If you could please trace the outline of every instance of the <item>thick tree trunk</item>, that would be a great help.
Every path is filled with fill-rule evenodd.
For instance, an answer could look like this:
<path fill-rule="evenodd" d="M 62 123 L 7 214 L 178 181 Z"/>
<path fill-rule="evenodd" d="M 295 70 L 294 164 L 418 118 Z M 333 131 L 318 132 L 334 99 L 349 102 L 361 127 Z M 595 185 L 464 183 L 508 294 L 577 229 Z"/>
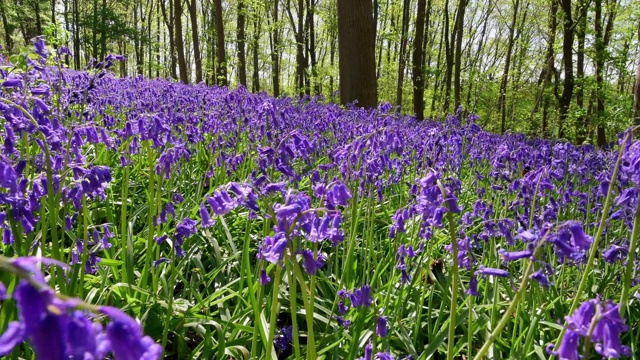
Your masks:
<path fill-rule="evenodd" d="M 246 40 L 245 29 L 245 9 L 243 0 L 238 0 L 237 11 L 237 45 L 238 67 L 239 83 L 243 85 L 246 89 L 247 83 L 246 57 L 245 50 L 245 44 Z"/>
<path fill-rule="evenodd" d="M 377 85 L 376 76 L 374 27 L 372 5 L 371 0 L 338 0 L 338 32 L 340 87 L 341 103 L 346 104 L 357 100 L 359 106 L 369 108 L 377 106 Z"/>
<path fill-rule="evenodd" d="M 403 91 L 407 49 L 408 35 L 409 18 L 410 0 L 403 0 L 403 11 L 401 23 L 401 30 L 400 45 L 399 60 L 396 98 L 396 103 L 398 111 L 400 111 L 402 106 Z"/>
<path fill-rule="evenodd" d="M 178 61 L 179 73 L 180 81 L 188 85 L 189 80 L 184 48 L 182 28 L 182 0 L 174 0 L 174 12 L 175 32 L 176 48 L 178 56 Z"/>
<path fill-rule="evenodd" d="M 73 9 L 74 27 L 73 38 L 74 36 L 73 46 L 74 50 L 73 51 L 73 57 L 76 71 L 80 69 L 80 31 L 79 26 L 80 28 L 79 11 L 79 3 L 78 5 L 79 0 L 73 0 Z"/>
<path fill-rule="evenodd" d="M 501 133 L 506 132 L 506 96 L 511 59 L 514 45 L 516 27 L 519 5 L 519 0 L 515 0 L 514 4 L 513 15 L 509 29 L 509 39 L 503 75 L 501 81 L 499 99 L 499 103 L 498 103 L 501 114 Z"/>
<path fill-rule="evenodd" d="M 225 86 L 228 84 L 227 79 L 227 66 L 226 57 L 225 38 L 222 9 L 222 0 L 215 0 L 215 21 L 217 40 L 217 60 L 218 64 L 217 79 L 218 79 L 217 83 L 221 86 Z"/>
<path fill-rule="evenodd" d="M 424 93 L 423 54 L 424 29 L 425 25 L 425 20 L 426 0 L 418 0 L 417 4 L 416 23 L 413 58 L 413 69 L 412 67 L 413 76 L 414 94 L 413 98 L 414 112 L 417 119 L 422 121 L 424 118 Z"/>
<path fill-rule="evenodd" d="M 193 46 L 194 56 L 196 83 L 200 83 L 203 79 L 202 62 L 198 30 L 197 15 L 197 6 L 198 2 L 195 0 L 187 0 L 188 5 L 191 24 Z"/>

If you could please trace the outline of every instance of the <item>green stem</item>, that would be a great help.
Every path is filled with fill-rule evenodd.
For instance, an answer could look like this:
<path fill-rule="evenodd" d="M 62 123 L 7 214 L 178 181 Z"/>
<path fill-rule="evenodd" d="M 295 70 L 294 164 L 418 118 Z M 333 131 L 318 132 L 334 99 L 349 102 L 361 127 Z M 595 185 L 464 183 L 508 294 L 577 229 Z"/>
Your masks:
<path fill-rule="evenodd" d="M 295 359 L 301 359 L 299 337 L 299 331 L 297 321 L 297 290 L 296 281 L 293 277 L 293 270 L 292 272 L 290 261 L 285 259 L 286 270 L 290 288 L 290 305 L 292 322 L 293 344 L 294 349 L 295 353 Z M 295 253 L 293 250 L 291 245 L 290 247 L 290 252 L 291 262 L 296 262 L 296 257 Z"/>
<path fill-rule="evenodd" d="M 636 255 L 637 240 L 640 229 L 640 197 L 637 201 L 637 206 L 634 221 L 627 257 L 627 261 L 620 304 L 620 314 L 623 318 L 626 310 L 631 286 L 633 272 L 634 262 Z"/>
<path fill-rule="evenodd" d="M 499 322 L 482 347 L 473 359 L 476 360 L 482 360 L 494 342 L 498 337 L 503 329 L 511 319 L 520 299 L 525 292 L 531 274 L 534 267 L 535 259 L 545 240 L 544 236 L 539 242 L 536 247 L 525 271 L 519 288 L 510 305 Z"/>
<path fill-rule="evenodd" d="M 589 258 L 583 271 L 579 285 L 568 313 L 572 314 L 578 306 L 581 301 L 581 295 L 584 290 L 593 265 L 595 260 L 596 255 L 599 251 L 599 245 L 606 223 L 611 205 L 611 200 L 616 182 L 625 147 L 625 145 L 630 138 L 633 131 L 629 131 L 620 146 L 619 154 L 614 169 L 603 208 L 599 226 L 590 249 Z M 554 347 L 557 349 L 566 332 L 566 327 L 563 327 Z"/>
<path fill-rule="evenodd" d="M 272 360 L 273 350 L 273 343 L 275 334 L 276 320 L 278 316 L 279 303 L 278 299 L 282 268 L 282 267 L 276 264 L 276 271 L 274 277 L 274 283 L 272 293 L 272 299 L 270 315 L 269 329 L 269 333 L 268 340 L 269 348 L 267 348 L 267 360 Z"/>

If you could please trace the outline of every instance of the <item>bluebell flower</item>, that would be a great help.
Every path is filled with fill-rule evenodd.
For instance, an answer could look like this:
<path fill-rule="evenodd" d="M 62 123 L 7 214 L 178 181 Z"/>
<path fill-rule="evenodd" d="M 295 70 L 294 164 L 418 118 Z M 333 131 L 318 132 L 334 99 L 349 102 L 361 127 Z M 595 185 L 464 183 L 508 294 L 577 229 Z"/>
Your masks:
<path fill-rule="evenodd" d="M 388 334 L 389 328 L 388 330 L 387 319 L 386 317 L 382 315 L 378 317 L 376 324 L 376 335 L 382 337 L 386 337 Z"/>
<path fill-rule="evenodd" d="M 257 255 L 258 259 L 263 259 L 275 264 L 283 258 L 284 252 L 287 246 L 288 242 L 286 235 L 282 232 L 278 232 L 273 236 L 267 236 L 263 241 L 262 245 L 260 245 Z"/>
<path fill-rule="evenodd" d="M 274 339 L 274 345 L 282 352 L 287 351 L 291 346 L 293 339 L 293 330 L 292 326 L 288 326 L 280 329 L 276 335 Z"/>
<path fill-rule="evenodd" d="M 103 306 L 99 310 L 108 316 L 111 320 L 106 329 L 106 336 L 109 341 L 111 349 L 118 360 L 153 360 L 160 359 L 162 355 L 162 347 L 154 342 L 152 338 L 145 336 L 142 331 L 142 327 L 134 320 L 117 308 L 107 306 Z"/>
<path fill-rule="evenodd" d="M 508 277 L 510 275 L 507 270 L 492 268 L 488 268 L 481 265 L 477 271 L 476 270 L 476 274 L 483 276 Z"/>
<path fill-rule="evenodd" d="M 365 285 L 360 288 L 355 289 L 349 296 L 351 300 L 352 305 L 354 308 L 365 307 L 369 308 L 372 304 L 371 289 L 369 285 Z"/>

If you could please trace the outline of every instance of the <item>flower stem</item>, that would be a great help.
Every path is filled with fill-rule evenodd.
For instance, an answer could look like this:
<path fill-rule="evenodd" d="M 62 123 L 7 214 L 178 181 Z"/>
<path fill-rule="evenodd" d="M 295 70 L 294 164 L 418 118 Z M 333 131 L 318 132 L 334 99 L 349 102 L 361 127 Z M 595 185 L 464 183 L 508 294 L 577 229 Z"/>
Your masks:
<path fill-rule="evenodd" d="M 623 317 L 626 310 L 631 286 L 633 272 L 634 262 L 636 255 L 637 240 L 640 229 L 640 197 L 637 200 L 637 205 L 631 237 L 627 257 L 627 261 L 620 304 L 620 316 Z"/>

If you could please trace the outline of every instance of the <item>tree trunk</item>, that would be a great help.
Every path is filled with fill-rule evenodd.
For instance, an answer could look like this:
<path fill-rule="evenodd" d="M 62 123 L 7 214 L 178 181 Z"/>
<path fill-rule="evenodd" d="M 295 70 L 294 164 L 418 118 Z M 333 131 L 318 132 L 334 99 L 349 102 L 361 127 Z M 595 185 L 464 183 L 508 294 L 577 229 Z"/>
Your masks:
<path fill-rule="evenodd" d="M 167 27 L 169 38 L 170 69 L 170 73 L 172 78 L 177 79 L 176 62 L 177 64 L 176 53 L 175 39 L 174 28 L 174 7 L 171 2 L 176 0 L 169 0 L 169 13 L 167 17 L 166 7 L 164 1 L 165 0 L 160 0 L 161 9 L 165 23 Z"/>
<path fill-rule="evenodd" d="M 445 75 L 445 90 L 443 108 L 443 113 L 448 113 L 450 109 L 451 84 L 452 80 L 454 62 L 453 39 L 453 35 L 451 40 L 449 37 L 449 0 L 446 0 L 444 10 L 444 33 L 445 55 L 446 70 Z"/>
<path fill-rule="evenodd" d="M 617 4 L 617 0 L 610 0 L 614 2 L 606 2 L 609 11 L 606 26 L 603 32 L 602 0 L 595 0 L 595 67 L 596 89 L 596 116 L 598 120 L 597 131 L 597 145 L 601 147 L 606 144 L 606 134 L 603 122 L 605 107 L 605 95 L 603 87 L 604 83 L 604 76 L 603 72 L 607 55 L 607 47 L 610 40 L 613 23 L 615 16 Z"/>
<path fill-rule="evenodd" d="M 5 34 L 5 43 L 7 47 L 7 51 L 11 51 L 13 47 L 13 40 L 11 34 L 13 30 L 11 25 L 9 23 L 6 16 L 6 10 L 4 1 L 0 1 L 0 15 L 2 19 L 3 26 Z"/>
<path fill-rule="evenodd" d="M 563 32 L 563 53 L 564 75 L 564 84 L 562 94 L 559 100 L 559 113 L 558 138 L 563 138 L 565 134 L 564 131 L 564 124 L 567 120 L 574 88 L 573 59 L 572 57 L 573 53 L 574 32 L 571 6 L 572 8 L 571 0 L 561 0 L 561 5 L 564 13 Z M 600 0 L 596 0 L 597 4 Z"/>
<path fill-rule="evenodd" d="M 78 70 L 80 69 L 80 36 L 79 3 L 78 5 L 79 0 L 73 0 L 73 8 L 74 28 L 74 33 L 73 31 L 74 38 L 73 45 L 74 51 L 73 49 L 73 54 L 75 69 Z"/>
<path fill-rule="evenodd" d="M 372 4 L 371 0 L 338 0 L 338 32 L 340 87 L 341 103 L 347 104 L 357 100 L 359 106 L 369 108 L 377 106 L 377 89 L 375 55 L 375 43 Z"/>
<path fill-rule="evenodd" d="M 508 79 L 511 62 L 512 53 L 514 45 L 516 25 L 518 13 L 519 5 L 519 0 L 515 0 L 514 4 L 513 15 L 510 25 L 509 30 L 509 39 L 506 57 L 505 61 L 505 65 L 500 87 L 499 102 L 499 107 L 501 114 L 501 133 L 504 133 L 506 130 L 506 96 L 508 81 Z"/>
<path fill-rule="evenodd" d="M 187 0 L 188 5 L 191 24 L 193 46 L 194 56 L 196 83 L 200 83 L 203 79 L 202 64 L 202 60 L 199 39 L 197 19 L 197 6 L 198 2 L 195 0 Z"/>
<path fill-rule="evenodd" d="M 253 25 L 254 23 L 254 32 L 252 36 L 253 69 L 252 70 L 252 91 L 256 93 L 260 91 L 259 61 L 259 44 L 261 29 L 261 18 L 255 15 Z"/>
<path fill-rule="evenodd" d="M 638 54 L 636 61 L 636 77 L 634 89 L 634 112 L 635 120 L 634 122 L 636 125 L 640 125 L 640 54 Z M 638 40 L 640 43 L 640 21 L 638 24 Z"/>
<path fill-rule="evenodd" d="M 425 20 L 426 0 L 418 0 L 417 4 L 416 23 L 413 58 L 413 78 L 414 92 L 413 101 L 415 117 L 419 120 L 424 120 L 424 86 L 423 63 L 423 48 L 424 34 Z M 431 5 L 431 0 L 429 0 L 429 8 Z"/>
<path fill-rule="evenodd" d="M 245 15 L 244 0 L 238 0 L 237 11 L 237 45 L 238 67 L 239 83 L 243 85 L 246 89 L 247 85 L 247 74 L 246 65 L 245 44 L 246 40 L 245 29 Z"/>
<path fill-rule="evenodd" d="M 456 33 L 455 56 L 454 85 L 454 92 L 455 104 L 456 108 L 461 105 L 461 68 L 462 42 L 464 27 L 464 16 L 466 7 L 468 0 L 459 0 L 459 1 L 456 19 Z"/>
<path fill-rule="evenodd" d="M 588 8 L 587 4 L 581 4 L 577 30 L 577 40 L 578 44 L 577 55 L 577 62 L 576 77 L 577 81 L 576 98 L 576 103 L 579 108 L 584 109 L 584 77 L 585 39 Z M 585 140 L 588 132 L 587 130 L 588 124 L 585 115 L 580 115 L 577 120 L 576 125 L 576 144 L 581 145 Z"/>
<path fill-rule="evenodd" d="M 313 83 L 314 93 L 315 95 L 319 95 L 321 93 L 320 88 L 320 84 L 318 80 L 317 63 L 316 43 L 315 24 L 315 5 L 314 0 L 307 0 L 307 16 L 309 27 L 309 34 L 308 38 L 309 44 L 308 49 L 309 53 L 308 57 L 311 63 L 311 77 L 307 86 L 309 87 L 310 83 Z"/>
<path fill-rule="evenodd" d="M 274 0 L 273 4 L 272 13 L 273 18 L 271 40 L 271 51 L 272 71 L 273 93 L 274 98 L 280 96 L 280 67 L 279 60 L 280 62 L 279 47 L 280 45 L 279 40 L 278 17 L 278 2 Z"/>
<path fill-rule="evenodd" d="M 178 56 L 179 77 L 181 82 L 188 84 L 189 80 L 184 48 L 182 28 L 182 0 L 174 0 L 174 14 L 175 30 L 176 34 L 175 38 L 176 42 L 176 48 Z"/>
<path fill-rule="evenodd" d="M 404 76 L 406 61 L 407 46 L 408 38 L 409 16 L 410 4 L 410 0 L 403 0 L 403 11 L 401 23 L 401 28 L 400 47 L 399 56 L 398 77 L 397 84 L 396 103 L 398 111 L 400 111 L 402 106 L 403 90 L 404 80 Z"/>
<path fill-rule="evenodd" d="M 227 69 L 226 56 L 225 39 L 222 9 L 222 0 L 215 0 L 215 20 L 217 40 L 217 55 L 218 69 L 217 73 L 218 85 L 223 86 L 227 86 Z"/>

